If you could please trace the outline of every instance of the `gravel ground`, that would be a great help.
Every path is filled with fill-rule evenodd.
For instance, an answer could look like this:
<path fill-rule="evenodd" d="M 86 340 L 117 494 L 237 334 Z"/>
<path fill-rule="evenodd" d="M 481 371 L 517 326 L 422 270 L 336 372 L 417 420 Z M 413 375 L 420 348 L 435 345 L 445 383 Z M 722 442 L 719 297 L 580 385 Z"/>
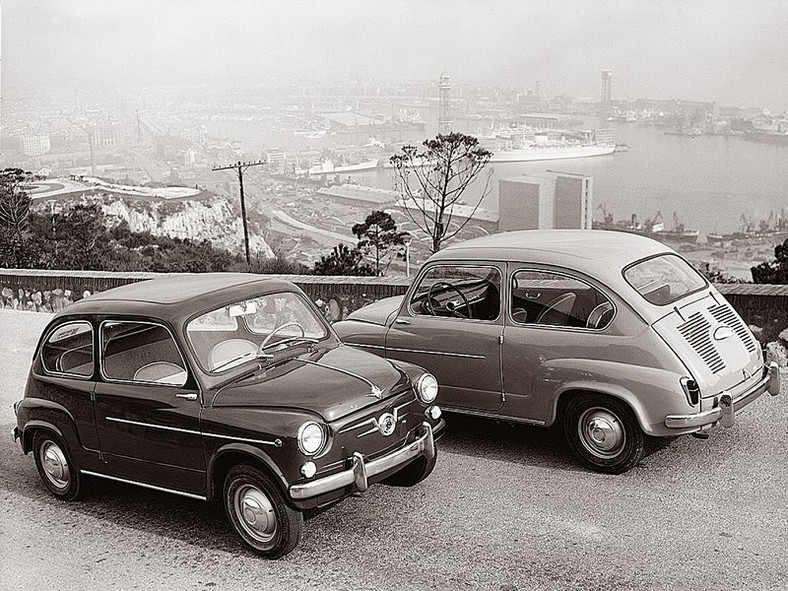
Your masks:
<path fill-rule="evenodd" d="M 308 514 L 300 547 L 280 561 L 265 561 L 244 550 L 231 530 L 220 506 L 94 479 L 84 500 L 64 504 L 47 493 L 39 480 L 32 457 L 23 456 L 10 435 L 14 420 L 11 404 L 22 396 L 32 350 L 50 315 L 0 310 L 0 332 L 7 343 L 0 357 L 0 468 L 5 476 L 0 483 L 0 588 L 13 590 L 142 589 L 232 589 L 497 590 L 757 590 L 788 590 L 788 416 L 784 391 L 779 398 L 761 397 L 732 429 L 717 430 L 707 442 L 685 436 L 662 444 L 631 472 L 615 477 L 586 472 L 573 459 L 560 432 L 449 416 L 449 431 L 439 444 L 439 461 L 433 476 L 412 490 L 376 486 L 323 512 Z"/>

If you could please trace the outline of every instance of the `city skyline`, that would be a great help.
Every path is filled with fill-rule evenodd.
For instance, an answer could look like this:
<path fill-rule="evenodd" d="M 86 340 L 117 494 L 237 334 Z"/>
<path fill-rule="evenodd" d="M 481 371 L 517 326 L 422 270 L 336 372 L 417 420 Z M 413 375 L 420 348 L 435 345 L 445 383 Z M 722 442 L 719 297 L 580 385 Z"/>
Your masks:
<path fill-rule="evenodd" d="M 2 7 L 2 96 L 8 99 L 35 89 L 184 85 L 256 85 L 272 79 L 434 79 L 446 70 L 455 83 L 532 88 L 539 81 L 543 95 L 566 94 L 600 100 L 600 70 L 613 70 L 612 99 L 656 98 L 711 101 L 744 107 L 761 106 L 776 112 L 788 110 L 788 47 L 781 40 L 788 18 L 788 5 L 770 0 L 755 3 L 617 2 L 584 3 L 503 1 L 488 3 L 439 1 L 422 4 L 407 0 L 386 3 L 339 0 L 328 4 L 310 1 L 209 3 L 201 1 L 156 3 L 146 0 L 107 3 L 89 0 L 67 2 L 4 0 Z"/>

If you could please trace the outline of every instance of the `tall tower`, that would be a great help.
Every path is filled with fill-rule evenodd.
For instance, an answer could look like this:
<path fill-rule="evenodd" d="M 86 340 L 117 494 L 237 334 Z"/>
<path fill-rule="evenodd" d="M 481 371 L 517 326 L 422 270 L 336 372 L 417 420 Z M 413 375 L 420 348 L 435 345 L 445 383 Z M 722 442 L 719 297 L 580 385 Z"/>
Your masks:
<path fill-rule="evenodd" d="M 611 113 L 612 83 L 612 70 L 601 70 L 602 85 L 601 110 L 603 114 L 608 115 Z"/>
<path fill-rule="evenodd" d="M 451 133 L 453 123 L 450 112 L 450 98 L 451 84 L 448 74 L 444 72 L 441 75 L 439 81 L 439 114 L 438 121 L 440 134 L 447 134 Z"/>

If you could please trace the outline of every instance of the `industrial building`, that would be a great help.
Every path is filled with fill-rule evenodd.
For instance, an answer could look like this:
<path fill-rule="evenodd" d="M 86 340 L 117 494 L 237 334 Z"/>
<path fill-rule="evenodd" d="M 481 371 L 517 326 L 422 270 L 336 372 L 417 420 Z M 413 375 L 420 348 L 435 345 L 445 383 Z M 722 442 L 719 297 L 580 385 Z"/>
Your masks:
<path fill-rule="evenodd" d="M 499 181 L 499 229 L 503 231 L 533 229 L 591 229 L 593 218 L 593 188 L 592 177 L 580 174 L 548 171 Z"/>

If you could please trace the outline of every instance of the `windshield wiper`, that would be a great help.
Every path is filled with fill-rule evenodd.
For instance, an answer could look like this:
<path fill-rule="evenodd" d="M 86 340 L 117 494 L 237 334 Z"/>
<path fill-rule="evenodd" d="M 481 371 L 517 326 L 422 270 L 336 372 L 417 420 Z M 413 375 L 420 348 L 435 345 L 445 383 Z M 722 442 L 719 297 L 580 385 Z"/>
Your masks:
<path fill-rule="evenodd" d="M 262 353 L 262 351 L 270 347 L 272 347 L 299 342 L 304 342 L 312 344 L 315 344 L 319 342 L 319 340 L 312 337 L 298 336 L 288 337 L 276 342 L 271 342 L 266 344 L 261 348 L 260 355 L 266 355 L 268 358 L 273 356 Z"/>
<path fill-rule="evenodd" d="M 250 351 L 239 356 L 227 360 L 212 368 L 210 371 L 215 372 L 232 365 L 237 364 L 241 362 L 247 358 L 252 358 L 256 359 L 261 358 L 272 358 L 272 355 L 263 354 L 261 355 L 254 351 Z"/>

